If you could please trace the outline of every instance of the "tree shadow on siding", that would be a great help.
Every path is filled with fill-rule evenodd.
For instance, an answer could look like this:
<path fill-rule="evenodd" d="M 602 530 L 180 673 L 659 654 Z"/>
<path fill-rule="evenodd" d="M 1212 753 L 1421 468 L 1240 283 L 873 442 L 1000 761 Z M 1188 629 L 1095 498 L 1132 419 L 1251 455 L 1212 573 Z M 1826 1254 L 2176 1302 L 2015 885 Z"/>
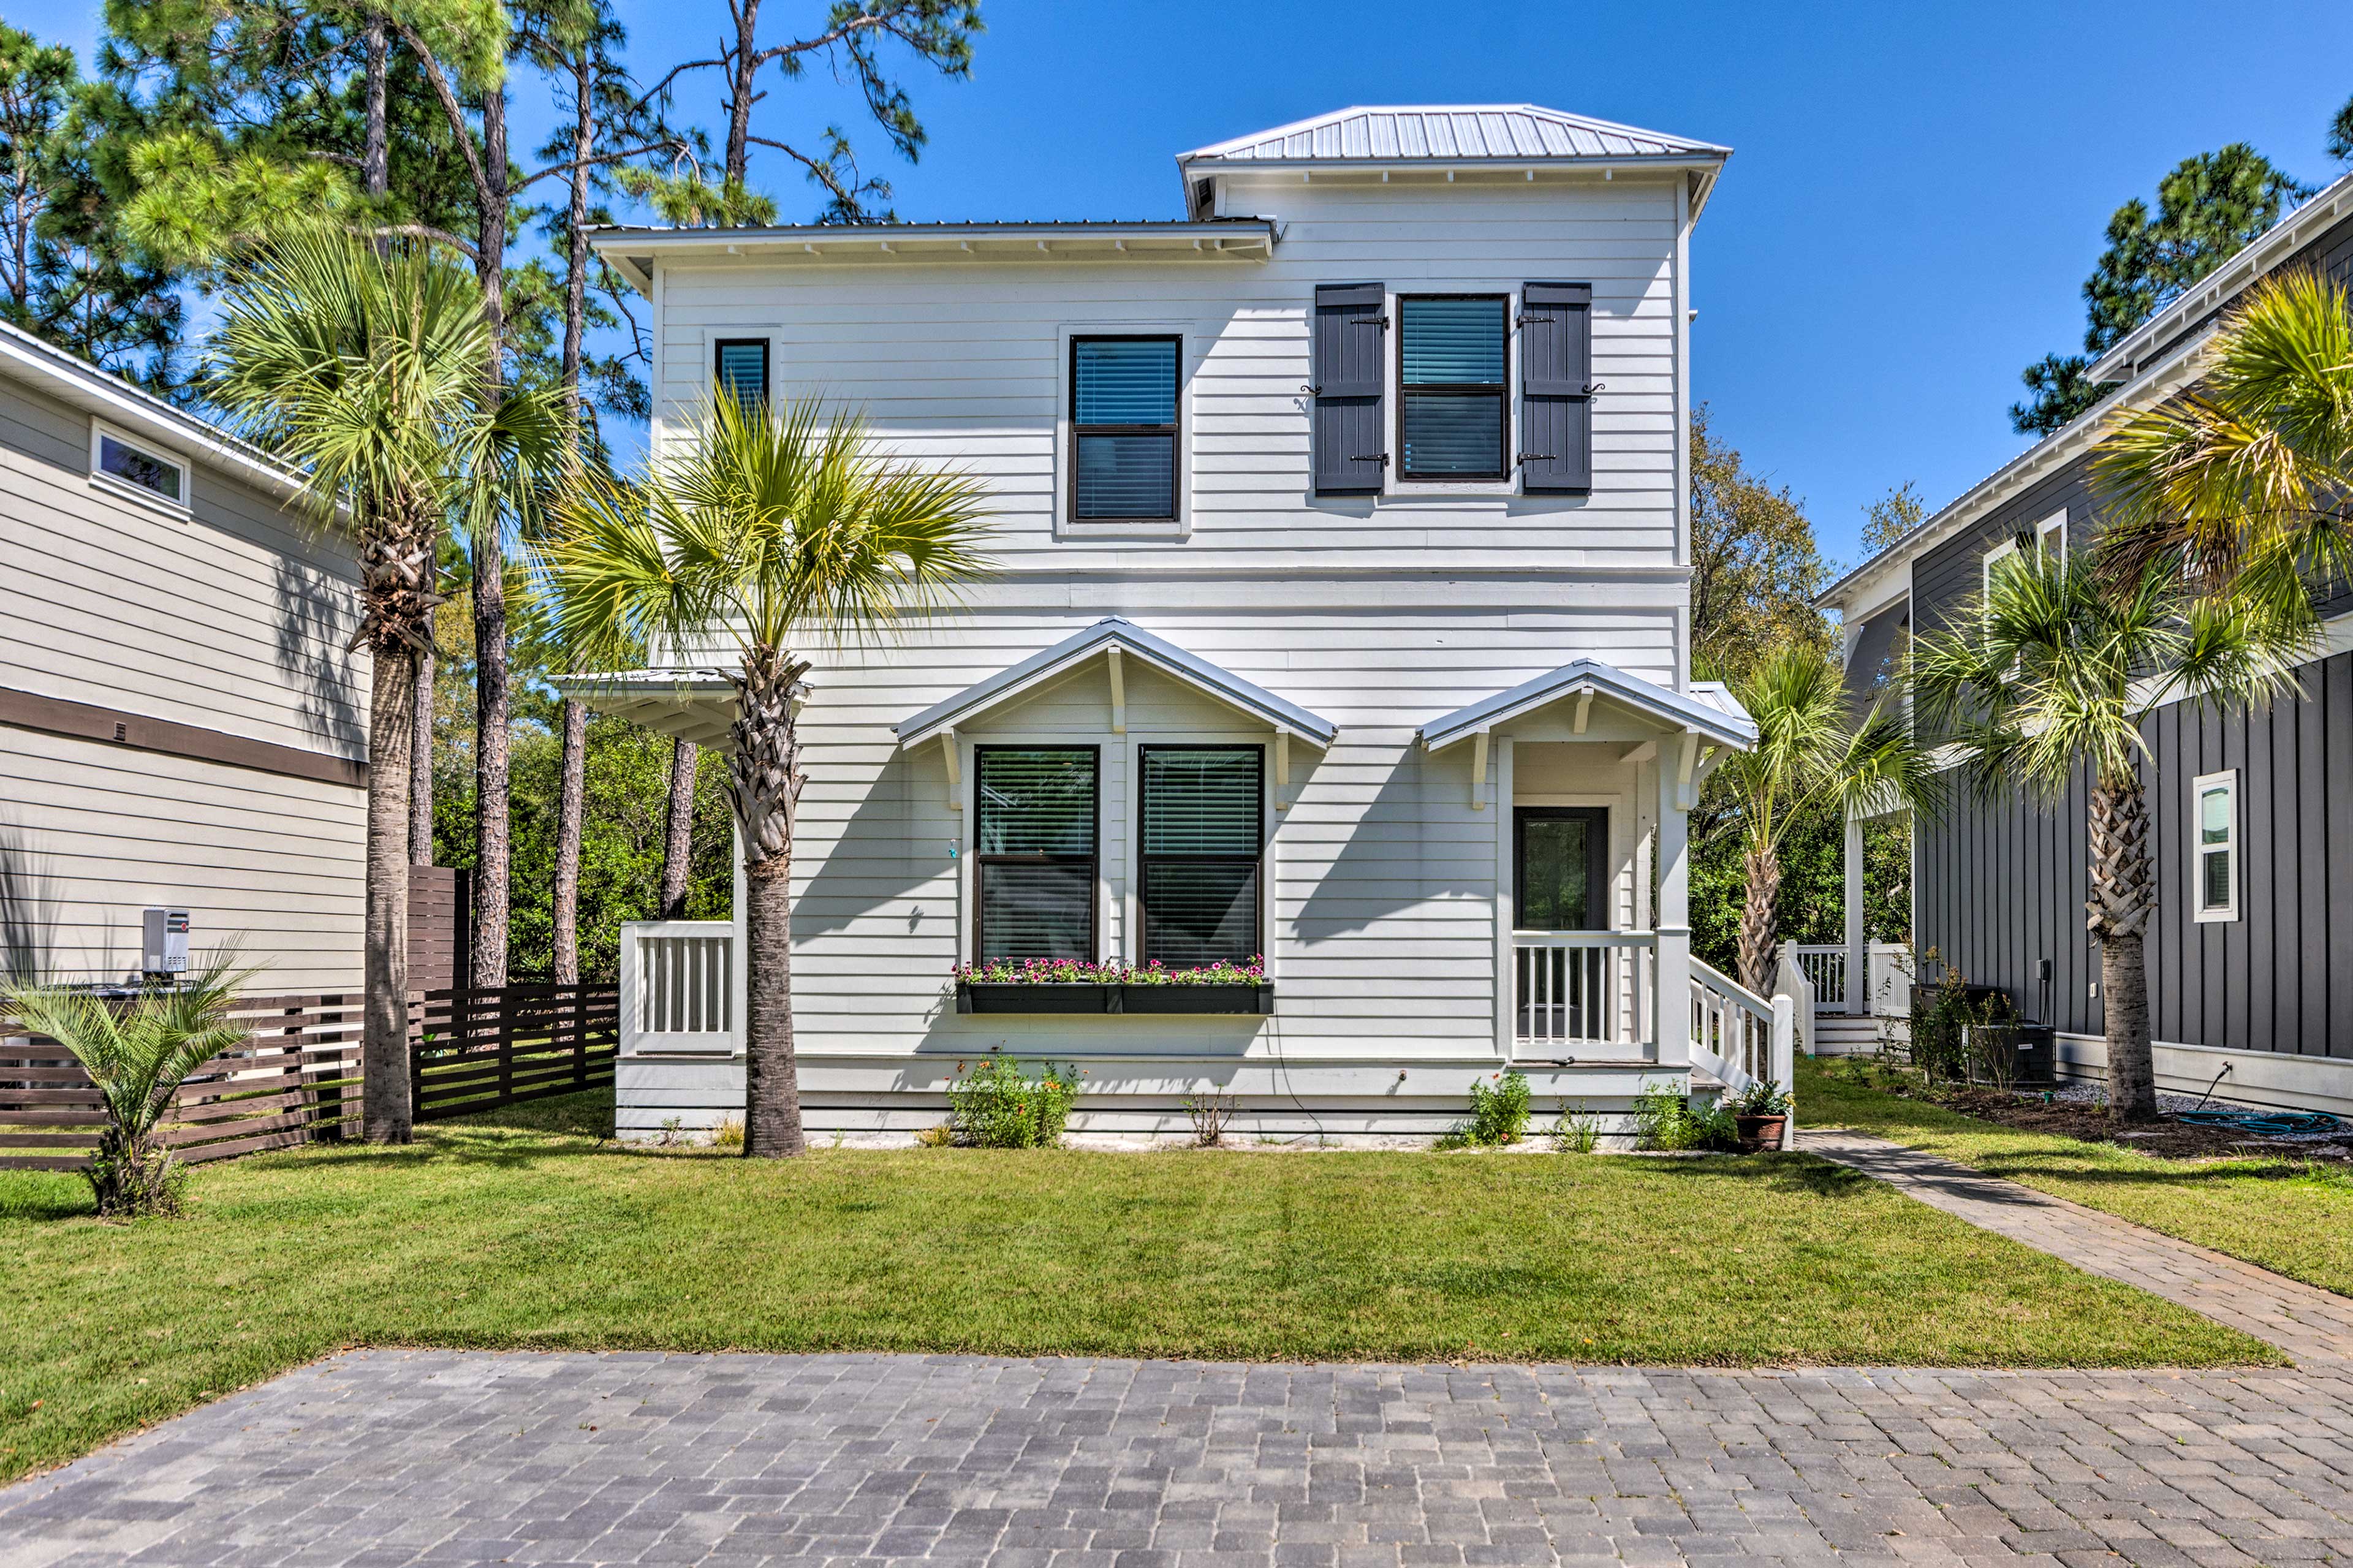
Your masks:
<path fill-rule="evenodd" d="M 274 565 L 275 642 L 278 664 L 290 679 L 302 727 L 314 738 L 345 755 L 364 755 L 366 737 L 357 696 L 361 676 L 354 662 L 362 656 L 346 647 L 357 624 L 356 595 L 350 583 L 281 552 Z"/>
<path fill-rule="evenodd" d="M 1470 811 L 1467 743 L 1434 758 L 1409 740 L 1384 777 L 1377 795 L 1349 826 L 1348 835 L 1315 879 L 1293 923 L 1296 940 L 1305 947 L 1359 933 L 1414 908 L 1453 897 L 1490 901 L 1494 896 L 1493 823 L 1500 805 L 1491 799 L 1484 813 Z M 1303 875 L 1304 855 L 1294 848 L 1283 857 L 1285 876 Z"/>
<path fill-rule="evenodd" d="M 0 822 L 0 979 L 25 981 L 55 979 L 54 932 L 59 911 L 47 879 L 37 869 L 32 853 L 20 828 Z"/>

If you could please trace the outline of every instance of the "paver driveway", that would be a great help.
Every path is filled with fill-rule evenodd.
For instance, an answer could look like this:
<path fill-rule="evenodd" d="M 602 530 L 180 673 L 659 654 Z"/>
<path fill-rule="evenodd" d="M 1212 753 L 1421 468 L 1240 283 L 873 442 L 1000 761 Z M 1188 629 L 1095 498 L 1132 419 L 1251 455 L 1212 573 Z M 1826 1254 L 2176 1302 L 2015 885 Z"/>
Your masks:
<path fill-rule="evenodd" d="M 1288 1366 L 946 1357 L 385 1352 L 346 1353 L 226 1400 L 0 1496 L 0 1564 L 102 1563 L 856 1563 L 904 1560 L 1063 1568 L 1182 1568 L 1776 1560 L 1852 1563 L 2296 1563 L 2353 1556 L 2353 1380 L 2341 1369 L 2230 1373 L 1810 1372 L 1780 1374 L 1577 1368 Z"/>

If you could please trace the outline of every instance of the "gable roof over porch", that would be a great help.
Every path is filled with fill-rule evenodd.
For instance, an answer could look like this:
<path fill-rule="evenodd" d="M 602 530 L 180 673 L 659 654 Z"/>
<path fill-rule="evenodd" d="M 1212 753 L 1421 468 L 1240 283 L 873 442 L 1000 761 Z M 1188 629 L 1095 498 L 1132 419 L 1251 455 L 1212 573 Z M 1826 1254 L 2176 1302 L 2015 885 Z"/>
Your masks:
<path fill-rule="evenodd" d="M 1119 617 L 1107 617 L 1076 635 L 1018 661 L 893 726 L 902 747 L 910 748 L 939 735 L 1114 649 L 1249 716 L 1280 732 L 1295 736 L 1322 751 L 1328 748 L 1337 731 L 1332 722 Z"/>
<path fill-rule="evenodd" d="M 1678 692 L 1594 659 L 1582 658 L 1509 689 L 1459 709 L 1424 724 L 1419 734 L 1426 748 L 1433 752 L 1572 697 L 1593 694 L 1649 717 L 1669 731 L 1689 731 L 1729 747 L 1746 751 L 1757 742 L 1756 724 L 1720 682 L 1694 682 L 1689 691 Z"/>

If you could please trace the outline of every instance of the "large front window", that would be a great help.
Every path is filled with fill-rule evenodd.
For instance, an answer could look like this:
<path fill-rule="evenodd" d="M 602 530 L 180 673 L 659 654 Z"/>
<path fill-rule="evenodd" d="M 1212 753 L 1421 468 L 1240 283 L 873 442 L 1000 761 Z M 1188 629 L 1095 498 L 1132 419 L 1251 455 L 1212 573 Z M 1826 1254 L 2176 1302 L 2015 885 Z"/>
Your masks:
<path fill-rule="evenodd" d="M 1400 445 L 1405 479 L 1495 479 L 1506 477 L 1506 354 L 1508 300 L 1504 296 L 1409 296 L 1400 299 Z"/>
<path fill-rule="evenodd" d="M 1075 337 L 1071 342 L 1072 519 L 1079 521 L 1170 521 L 1177 517 L 1176 478 L 1178 441 L 1177 378 L 1179 340 L 1174 337 Z"/>
<path fill-rule="evenodd" d="M 1242 963 L 1263 952 L 1260 929 L 1260 871 L 1262 837 L 1262 750 L 1256 746 L 1148 746 L 1142 751 L 1141 960 L 1182 969 L 1222 962 Z"/>
<path fill-rule="evenodd" d="M 1098 831 L 1098 753 L 1094 748 L 982 748 L 976 752 L 977 957 L 981 961 L 1035 958 L 1095 960 Z"/>

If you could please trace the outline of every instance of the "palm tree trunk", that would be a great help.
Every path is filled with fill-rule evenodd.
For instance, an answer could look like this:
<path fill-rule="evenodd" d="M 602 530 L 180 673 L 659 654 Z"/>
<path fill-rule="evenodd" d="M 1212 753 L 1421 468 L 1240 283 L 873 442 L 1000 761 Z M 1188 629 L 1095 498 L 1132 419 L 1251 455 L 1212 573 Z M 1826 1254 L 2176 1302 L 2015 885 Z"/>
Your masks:
<path fill-rule="evenodd" d="M 363 1046 L 363 1134 L 371 1142 L 405 1143 L 412 1138 L 408 1036 L 408 795 L 413 705 L 417 689 L 414 651 L 379 637 L 373 651 L 368 791 L 365 836 L 364 995 Z"/>
<path fill-rule="evenodd" d="M 693 742 L 681 738 L 675 741 L 669 785 L 665 844 L 659 888 L 659 910 L 661 920 L 684 919 L 691 867 L 691 840 L 695 787 L 699 750 Z"/>
<path fill-rule="evenodd" d="M 1745 899 L 1737 936 L 1737 953 L 1741 984 L 1760 995 L 1769 994 L 1777 952 L 1778 906 L 1781 874 L 1776 848 L 1769 843 L 1752 843 L 1744 856 Z"/>
<path fill-rule="evenodd" d="M 797 733 L 791 708 L 792 693 L 807 667 L 770 647 L 748 651 L 744 674 L 737 679 L 738 715 L 732 726 L 735 750 L 730 761 L 729 792 L 743 835 L 746 879 L 746 1157 L 790 1157 L 805 1152 L 797 1085 L 790 984 L 790 859 L 797 798 L 804 778 L 797 766 Z"/>
<path fill-rule="evenodd" d="M 2158 1121 L 2148 992 L 2144 946 L 2151 877 L 2147 850 L 2147 815 L 2145 790 L 2135 766 L 2101 774 L 2094 784 L 2088 804 L 2091 889 L 2086 906 L 2088 928 L 2100 943 L 2108 1085 L 2112 1114 L 2127 1124 Z"/>
<path fill-rule="evenodd" d="M 408 806 L 408 854 L 412 864 L 429 865 L 434 863 L 435 847 L 433 752 L 433 732 L 436 695 L 437 659 L 430 648 L 415 658 L 416 674 L 411 710 L 413 718 Z"/>
<path fill-rule="evenodd" d="M 580 979 L 577 921 L 582 837 L 586 710 L 581 703 L 568 699 L 561 704 L 562 739 L 553 916 L 554 980 L 560 984 L 577 984 Z"/>
<path fill-rule="evenodd" d="M 475 911 L 471 984 L 480 989 L 506 984 L 511 870 L 510 771 L 511 757 L 508 628 L 503 576 L 505 559 L 498 520 L 485 520 L 472 543 L 477 691 Z M 491 328 L 491 351 L 485 371 L 490 403 L 499 400 L 503 343 L 503 257 L 510 205 L 505 87 L 503 81 L 483 89 L 480 119 L 484 183 L 478 190 L 477 276 L 484 295 L 484 314 Z"/>

